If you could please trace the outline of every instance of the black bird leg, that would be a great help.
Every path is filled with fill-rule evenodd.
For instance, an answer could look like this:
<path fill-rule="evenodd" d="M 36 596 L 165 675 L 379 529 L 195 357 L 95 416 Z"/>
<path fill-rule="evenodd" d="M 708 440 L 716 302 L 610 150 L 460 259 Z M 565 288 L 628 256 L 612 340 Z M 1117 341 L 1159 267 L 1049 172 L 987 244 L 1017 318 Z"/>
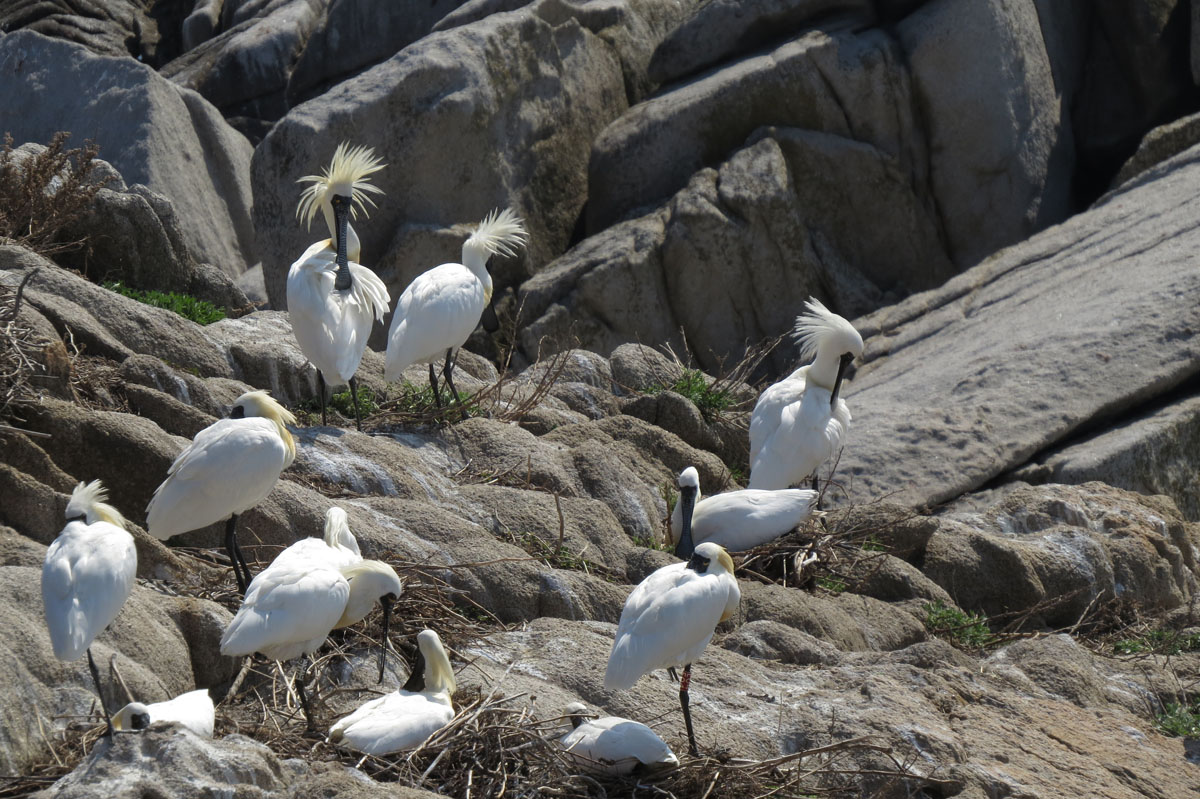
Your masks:
<path fill-rule="evenodd" d="M 318 369 L 318 382 L 321 412 L 322 426 L 327 426 L 326 394 L 326 384 L 322 373 Z"/>
<path fill-rule="evenodd" d="M 233 514 L 227 524 L 226 529 L 225 547 L 233 568 L 239 592 L 244 596 L 252 577 L 250 569 L 238 545 L 236 535 L 236 526 L 238 515 Z"/>
<path fill-rule="evenodd" d="M 456 362 L 456 358 L 452 358 L 453 352 L 452 348 L 447 351 L 443 375 L 445 382 L 448 386 L 450 391 L 450 401 L 459 402 L 458 394 L 452 381 L 452 373 Z"/>
<path fill-rule="evenodd" d="M 115 731 L 111 719 L 111 715 L 105 702 L 103 693 L 101 689 L 98 671 L 89 647 L 87 651 L 89 669 L 91 673 L 100 702 L 104 716 L 107 729 L 105 735 L 111 739 L 114 735 Z"/>
<path fill-rule="evenodd" d="M 442 409 L 442 404 L 437 381 L 435 369 L 432 360 L 429 364 L 429 375 L 436 406 L 439 411 Z"/>
<path fill-rule="evenodd" d="M 356 429 L 361 432 L 362 428 L 356 377 L 352 375 L 348 382 L 353 402 L 355 414 Z"/>
<path fill-rule="evenodd" d="M 694 756 L 699 756 L 699 753 L 694 734 L 692 721 L 689 709 L 689 695 L 688 691 L 690 683 L 691 668 L 691 664 L 687 664 L 684 668 L 682 674 L 679 691 L 679 699 L 684 716 L 686 729 L 688 736 L 690 753 Z"/>

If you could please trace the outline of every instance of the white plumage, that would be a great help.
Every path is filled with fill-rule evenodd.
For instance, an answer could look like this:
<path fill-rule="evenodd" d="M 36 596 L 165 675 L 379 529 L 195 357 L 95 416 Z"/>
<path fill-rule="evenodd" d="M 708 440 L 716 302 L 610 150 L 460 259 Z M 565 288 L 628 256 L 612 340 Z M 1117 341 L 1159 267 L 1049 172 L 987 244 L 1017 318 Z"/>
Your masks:
<path fill-rule="evenodd" d="M 486 267 L 488 259 L 493 254 L 514 255 L 516 248 L 524 244 L 527 236 L 521 221 L 510 209 L 488 215 L 465 242 L 462 249 L 462 263 L 447 263 L 433 268 L 416 277 L 397 301 L 388 337 L 385 372 L 386 380 L 398 380 L 404 369 L 413 364 L 429 362 L 431 383 L 437 396 L 437 385 L 432 363 L 445 356 L 446 365 L 443 371 L 453 396 L 454 389 L 450 377 L 452 370 L 451 360 L 473 331 L 492 296 L 493 284 Z"/>
<path fill-rule="evenodd" d="M 99 479 L 87 484 L 80 482 L 74 490 L 66 510 L 67 524 L 47 550 L 41 580 L 45 617 L 55 657 L 64 661 L 75 661 L 86 652 L 95 687 L 104 706 L 98 673 L 89 649 L 96 636 L 115 618 L 133 590 L 137 567 L 137 554 L 133 538 L 124 528 L 124 519 L 116 509 L 105 503 L 107 495 Z"/>
<path fill-rule="evenodd" d="M 717 544 L 706 542 L 697 545 L 688 562 L 670 564 L 651 573 L 635 588 L 624 605 L 607 665 L 604 684 L 607 689 L 629 689 L 643 674 L 655 669 L 685 667 L 680 694 L 692 752 L 697 752 L 687 704 L 687 685 L 691 664 L 697 660 L 713 636 L 715 627 L 735 613 L 740 602 L 740 590 L 733 574 L 734 565 L 728 553 Z M 684 529 L 691 521 L 685 516 Z"/>
<path fill-rule="evenodd" d="M 220 650 L 222 655 L 237 656 L 258 652 L 274 660 L 288 660 L 317 651 L 332 630 L 351 625 L 365 618 L 378 600 L 382 603 L 385 613 L 384 633 L 385 644 L 391 603 L 402 591 L 402 581 L 388 564 L 373 560 L 352 560 L 321 542 L 316 545 L 327 551 L 302 553 L 293 548 L 311 545 L 303 541 L 292 546 L 252 580 L 241 607 L 221 638 Z"/>
<path fill-rule="evenodd" d="M 818 468 L 840 450 L 851 418 L 848 406 L 838 396 L 846 367 L 863 352 L 862 337 L 846 319 L 829 311 L 814 297 L 806 303 L 807 313 L 796 318 L 795 334 L 802 348 L 802 357 L 815 359 L 764 391 L 752 412 L 750 425 L 751 469 L 749 489 L 784 489 L 815 475 Z"/>
<path fill-rule="evenodd" d="M 293 331 L 302 351 L 319 372 L 323 425 L 325 421 L 325 385 L 336 386 L 351 383 L 352 392 L 356 390 L 353 380 L 375 321 L 382 321 L 391 300 L 385 284 L 372 270 L 356 262 L 361 258 L 359 240 L 348 220 L 371 201 L 366 192 L 382 193 L 379 188 L 370 184 L 366 177 L 382 168 L 371 149 L 340 144 L 336 150 L 331 165 L 322 174 L 300 178 L 310 184 L 303 193 L 296 214 L 310 224 L 319 209 L 325 216 L 331 237 L 310 246 L 290 268 L 287 283 L 287 304 Z M 355 392 L 356 422 L 361 428 Z"/>
<path fill-rule="evenodd" d="M 158 487 L 147 509 L 147 531 L 160 539 L 203 527 L 231 516 L 226 535 L 226 545 L 242 592 L 249 580 L 249 571 L 236 546 L 236 517 L 265 499 L 274 486 L 282 470 L 292 463 L 296 453 L 294 439 L 285 425 L 297 423 L 294 416 L 262 390 L 242 394 L 234 404 L 230 418 L 220 420 L 202 430 L 172 463 L 165 481 Z"/>
<path fill-rule="evenodd" d="M 328 740 L 342 747 L 372 755 L 388 754 L 417 746 L 452 720 L 454 713 L 451 701 L 456 685 L 449 660 L 437 634 L 431 630 L 423 630 L 418 636 L 419 659 L 408 686 L 365 703 L 352 713 L 336 722 L 330 729 Z"/>
<path fill-rule="evenodd" d="M 156 722 L 178 722 L 200 737 L 212 738 L 215 720 L 215 707 L 206 688 L 185 693 L 173 699 L 148 705 L 138 702 L 129 703 L 114 716 L 112 721 L 116 730 L 123 731 L 141 730 Z"/>
<path fill-rule="evenodd" d="M 646 725 L 625 718 L 610 716 L 584 721 L 586 709 L 582 704 L 574 703 L 566 709 L 576 727 L 561 739 L 560 743 L 578 765 L 591 771 L 620 776 L 629 774 L 640 766 L 652 768 L 663 768 L 678 765 L 678 759 L 666 743 Z"/>
<path fill-rule="evenodd" d="M 357 540 L 349 528 L 347 515 L 344 509 L 333 505 L 326 512 L 323 538 L 309 537 L 296 542 L 280 552 L 272 562 L 271 568 L 281 568 L 293 560 L 309 563 L 322 563 L 336 569 L 353 564 L 363 559 Z"/>
<path fill-rule="evenodd" d="M 738 552 L 748 550 L 786 534 L 812 515 L 819 493 L 806 489 L 761 490 L 749 489 L 732 491 L 702 498 L 699 486 L 699 477 L 695 467 L 689 467 L 681 473 L 678 481 L 681 491 L 693 490 L 696 498 L 692 519 L 692 537 L 694 542 L 713 541 L 729 551 Z M 679 543 L 682 530 L 683 502 L 677 502 L 670 519 L 669 528 L 672 544 Z"/>

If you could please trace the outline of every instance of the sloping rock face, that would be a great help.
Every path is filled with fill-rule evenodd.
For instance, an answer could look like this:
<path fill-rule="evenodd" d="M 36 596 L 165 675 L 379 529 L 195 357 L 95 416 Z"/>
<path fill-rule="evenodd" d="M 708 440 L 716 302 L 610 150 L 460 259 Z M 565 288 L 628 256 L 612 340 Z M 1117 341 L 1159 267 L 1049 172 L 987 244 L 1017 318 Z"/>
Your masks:
<path fill-rule="evenodd" d="M 1137 785 L 1155 785 L 1158 797 L 1188 796 L 1197 776 L 1178 742 L 1155 733 L 1152 716 L 1176 695 L 1179 669 L 1192 669 L 1192 653 L 1163 664 L 1114 658 L 1064 637 L 1029 640 L 988 652 L 956 650 L 925 627 L 930 604 L 1024 617 L 1026 629 L 1070 627 L 1092 608 L 1119 601 L 1187 629 L 1200 575 L 1200 525 L 1187 521 L 1168 497 L 1145 497 L 1091 482 L 1083 487 L 1037 485 L 930 517 L 879 502 L 837 511 L 803 535 L 815 542 L 856 530 L 874 542 L 837 569 L 838 579 L 805 590 L 766 576 L 742 576 L 742 604 L 695 665 L 691 702 L 702 748 L 724 747 L 738 757 L 772 758 L 864 735 L 886 742 L 907 766 L 902 775 L 867 784 L 889 799 L 921 788 L 983 799 L 1001 791 L 1051 797 L 1119 764 L 1122 779 L 1099 783 L 1095 795 L 1132 798 Z M 589 393 L 589 414 L 570 412 L 552 392 L 516 423 L 476 417 L 448 426 L 398 425 L 383 414 L 367 420 L 371 435 L 339 427 L 297 428 L 297 459 L 267 499 L 242 517 L 239 534 L 255 572 L 295 539 L 320 534 L 325 512 L 334 503 L 346 509 L 365 556 L 394 562 L 408 581 L 403 600 L 428 615 L 432 596 L 448 597 L 458 615 L 419 621 L 444 632 L 459 669 L 460 698 L 497 691 L 542 720 L 556 717 L 567 702 L 580 700 L 635 719 L 661 718 L 659 732 L 679 751 L 685 746 L 674 686 L 659 672 L 643 678 L 627 693 L 603 689 L 603 665 L 631 585 L 675 558 L 656 549 L 672 483 L 685 465 L 697 466 L 706 494 L 730 485 L 730 471 L 717 455 L 624 412 L 680 368 L 652 350 L 627 344 L 611 359 L 578 350 L 563 358 L 561 385 Z M 143 580 L 118 618 L 93 646 L 104 664 L 112 654 L 134 693 L 153 701 L 200 685 L 223 697 L 241 664 L 217 654 L 217 640 L 237 601 L 223 590 L 228 571 L 171 550 L 136 527 L 173 457 L 247 385 L 199 367 L 212 349 L 228 347 L 226 367 L 248 382 L 301 391 L 285 314 L 260 311 L 215 334 L 181 321 L 180 333 L 207 343 L 172 365 L 153 357 L 117 319 L 132 310 L 94 307 L 94 339 L 128 343 L 103 355 L 125 382 L 91 398 L 92 408 L 49 396 L 22 410 L 20 426 L 48 438 L 5 435 L 0 461 L 0 549 L 0 583 L 9 596 L 0 642 L 26 689 L 9 697 L 3 755 L 17 773 L 46 758 L 32 705 L 49 725 L 63 711 L 87 717 L 91 701 L 84 666 L 54 661 L 40 617 L 37 568 L 59 528 L 70 487 L 80 479 L 102 478 L 133 525 Z M 268 674 L 249 674 L 239 696 L 218 707 L 218 739 L 203 742 L 171 726 L 101 744 L 46 795 L 99 796 L 152 784 L 166 796 L 183 796 L 197 784 L 247 795 L 377 794 L 381 788 L 337 764 L 279 759 L 262 744 L 278 735 L 303 736 L 303 722 Z M 320 730 L 376 693 L 372 651 L 350 636 L 318 670 Z M 894 761 L 869 748 L 845 754 L 847 768 L 896 775 Z M 173 539 L 173 546 L 212 547 L 221 539 L 221 524 Z M 546 362 L 512 378 L 513 390 L 530 391 L 558 367 Z M 31 292 L 31 307 L 69 323 L 79 312 Z M 50 288 L 79 279 L 42 260 Z M 468 357 L 469 378 L 484 387 L 496 374 Z M 393 635 L 396 645 L 410 649 L 414 624 Z M 364 361 L 364 380 L 382 368 L 374 353 Z M 389 669 L 384 691 L 402 683 L 402 671 Z M 37 260 L 10 246 L 18 265 Z M 510 412 L 510 402 L 493 405 L 496 416 Z M 49 322 L 43 335 L 62 336 Z"/>
<path fill-rule="evenodd" d="M 913 504 L 944 502 L 1030 462 L 1049 456 L 1058 446 L 1070 444 L 1076 463 L 1083 443 L 1111 424 L 1140 416 L 1143 407 L 1170 399 L 1173 388 L 1188 397 L 1200 368 L 1200 307 L 1194 300 L 1200 290 L 1200 275 L 1193 267 L 1190 254 L 1200 243 L 1193 221 L 1200 174 L 1200 150 L 1192 148 L 1107 195 L 1095 208 L 998 255 L 933 290 L 861 319 L 856 325 L 869 341 L 864 361 L 845 395 L 855 417 L 839 471 L 851 480 L 846 493 L 855 500 L 888 495 Z M 1134 474 L 1122 478 L 1125 485 L 1161 485 L 1189 508 L 1196 504 L 1196 483 Z M 1166 472 L 1187 469 L 1176 458 Z"/>
<path fill-rule="evenodd" d="M 251 199 L 248 180 L 251 145 L 227 124 L 217 111 L 197 94 L 182 90 L 134 60 L 91 55 L 81 46 L 29 32 L 21 31 L 0 37 L 0 124 L 18 142 L 49 142 L 56 131 L 71 131 L 77 143 L 90 138 L 101 147 L 101 156 L 118 170 L 127 184 L 140 184 L 171 199 L 183 239 L 195 259 L 212 264 L 234 277 L 254 262 L 254 233 L 249 218 Z M 45 102 L 46 87 L 71 86 L 54 104 Z"/>

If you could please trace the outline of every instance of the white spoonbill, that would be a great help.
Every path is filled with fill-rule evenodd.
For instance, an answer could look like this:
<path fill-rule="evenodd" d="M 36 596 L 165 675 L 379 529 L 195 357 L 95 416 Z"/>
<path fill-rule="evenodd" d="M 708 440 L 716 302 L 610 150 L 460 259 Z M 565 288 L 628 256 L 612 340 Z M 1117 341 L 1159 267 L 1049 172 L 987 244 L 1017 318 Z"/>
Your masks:
<path fill-rule="evenodd" d="M 521 221 L 510 208 L 488 215 L 465 242 L 462 249 L 462 263 L 448 263 L 437 266 L 416 277 L 399 298 L 391 321 L 386 357 L 385 380 L 397 380 L 404 369 L 413 364 L 428 362 L 430 380 L 438 407 L 442 404 L 433 362 L 444 356 L 443 376 L 453 399 L 457 394 L 452 382 L 453 358 L 478 324 L 482 313 L 491 300 L 493 288 L 492 280 L 486 268 L 489 257 L 494 254 L 511 256 L 528 238 Z"/>
<path fill-rule="evenodd" d="M 383 755 L 415 747 L 449 723 L 454 716 L 451 699 L 457 687 L 451 665 L 438 635 L 433 630 L 423 630 L 417 636 L 418 656 L 409 679 L 403 688 L 365 703 L 352 713 L 336 722 L 330 729 L 328 741 L 342 747 L 372 755 Z"/>
<path fill-rule="evenodd" d="M 645 724 L 620 717 L 590 718 L 585 705 L 572 702 L 565 710 L 575 728 L 561 739 L 560 743 L 577 764 L 591 771 L 619 776 L 628 775 L 640 767 L 646 770 L 654 770 L 678 765 L 678 759 L 665 742 Z"/>
<path fill-rule="evenodd" d="M 158 487 L 147 509 L 147 531 L 156 538 L 163 539 L 212 524 L 228 516 L 225 544 L 240 592 L 244 594 L 251 579 L 250 570 L 237 544 L 236 527 L 238 516 L 263 500 L 270 493 L 283 469 L 292 463 L 296 454 L 295 441 L 285 425 L 297 423 L 295 417 L 263 390 L 244 393 L 234 403 L 229 418 L 220 420 L 201 431 L 173 462 L 163 483 Z"/>
<path fill-rule="evenodd" d="M 794 333 L 801 346 L 802 357 L 815 359 L 764 391 L 752 412 L 750 426 L 750 489 L 784 489 L 811 476 L 815 490 L 817 469 L 840 450 L 851 418 L 849 408 L 838 396 L 846 369 L 854 358 L 863 355 L 862 337 L 846 319 L 828 310 L 814 297 L 805 303 L 808 313 L 797 318 Z"/>
<path fill-rule="evenodd" d="M 252 580 L 241 607 L 223 634 L 220 645 L 221 655 L 242 656 L 258 652 L 273 660 L 285 661 L 315 652 L 324 642 L 331 631 L 352 625 L 366 617 L 378 600 L 383 610 L 383 632 L 379 662 L 380 682 L 383 676 L 392 604 L 402 592 L 402 582 L 391 566 L 381 561 L 357 559 L 348 562 L 323 543 L 316 543 L 327 552 L 303 554 L 291 549 L 308 543 L 301 541 L 286 550 Z M 301 681 L 298 690 L 310 727 L 312 719 L 304 687 Z"/>
<path fill-rule="evenodd" d="M 293 560 L 308 562 L 324 563 L 334 568 L 350 565 L 363 559 L 357 540 L 349 528 L 346 510 L 336 506 L 331 506 L 326 513 L 323 538 L 309 537 L 296 542 L 280 552 L 272 562 L 270 568 L 279 568 Z"/>
<path fill-rule="evenodd" d="M 287 282 L 288 313 L 299 348 L 317 369 L 323 425 L 327 423 L 326 386 L 349 385 L 355 410 L 356 428 L 362 430 L 355 374 L 362 359 L 374 321 L 382 321 L 391 301 L 385 284 L 372 270 L 356 262 L 360 259 L 360 243 L 348 220 L 372 201 L 366 192 L 382 193 L 366 179 L 383 166 L 368 147 L 337 146 L 330 167 L 319 175 L 305 176 L 299 181 L 311 183 L 302 194 L 296 214 L 310 225 L 319 210 L 324 214 L 331 238 L 313 244 L 291 265 Z"/>
<path fill-rule="evenodd" d="M 145 729 L 151 724 L 157 722 L 178 722 L 200 737 L 212 738 L 215 720 L 215 707 L 207 689 L 200 689 L 186 693 L 167 701 L 147 705 L 139 702 L 132 702 L 123 707 L 112 719 L 113 726 L 119 731 L 136 731 Z"/>
<path fill-rule="evenodd" d="M 693 542 L 713 541 L 729 551 L 739 552 L 753 548 L 788 533 L 813 514 L 819 495 L 817 491 L 805 489 L 762 490 L 756 489 L 737 490 L 701 498 L 698 471 L 693 467 L 688 467 L 678 477 L 680 495 L 670 519 L 669 529 L 676 556 L 689 558 L 692 552 L 677 547 L 681 542 L 684 504 L 693 504 L 691 530 Z"/>
<path fill-rule="evenodd" d="M 108 495 L 98 479 L 87 484 L 80 482 L 71 495 L 66 511 L 67 524 L 47 550 L 41 581 L 45 617 L 54 653 L 59 660 L 74 661 L 86 652 L 90 671 L 103 709 L 109 737 L 114 730 L 99 682 L 99 674 L 90 650 L 92 641 L 116 616 L 133 590 L 137 566 L 137 555 L 133 537 L 124 529 L 124 519 L 115 508 L 105 503 Z"/>
<path fill-rule="evenodd" d="M 676 667 L 683 666 L 679 695 L 692 755 L 698 754 L 689 708 L 688 691 L 692 664 L 701 654 L 714 634 L 715 626 L 735 614 L 740 602 L 740 590 L 733 574 L 734 565 L 728 553 L 717 544 L 707 542 L 697 545 L 688 562 L 670 564 L 651 573 L 634 589 L 623 608 L 605 675 L 605 687 L 609 689 L 629 689 L 645 672 L 666 667 L 674 678 Z M 690 521 L 685 511 L 683 526 L 683 540 L 690 540 Z"/>

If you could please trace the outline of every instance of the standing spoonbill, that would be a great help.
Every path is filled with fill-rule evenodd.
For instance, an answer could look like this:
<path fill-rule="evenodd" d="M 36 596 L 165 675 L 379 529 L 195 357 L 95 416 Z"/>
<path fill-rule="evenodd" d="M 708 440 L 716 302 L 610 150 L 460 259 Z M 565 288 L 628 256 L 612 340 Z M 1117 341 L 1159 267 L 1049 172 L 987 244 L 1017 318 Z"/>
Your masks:
<path fill-rule="evenodd" d="M 354 405 L 356 428 L 362 430 L 355 373 L 361 362 L 374 321 L 382 322 L 391 300 L 384 282 L 370 269 L 359 264 L 360 242 L 348 220 L 372 201 L 366 192 L 382 193 L 381 189 L 369 183 L 368 176 L 384 167 L 368 147 L 350 147 L 344 142 L 336 148 L 331 165 L 319 175 L 304 176 L 299 181 L 310 183 L 301 196 L 296 215 L 310 225 L 319 210 L 324 214 L 331 238 L 313 244 L 290 266 L 287 283 L 287 305 L 294 334 L 302 352 L 317 369 L 323 426 L 327 424 L 326 389 L 348 383 Z"/>
<path fill-rule="evenodd" d="M 336 722 L 330 729 L 328 742 L 370 755 L 383 755 L 415 747 L 449 723 L 455 717 L 451 699 L 457 687 L 450 662 L 436 632 L 426 629 L 417 634 L 418 656 L 409 679 L 403 688 L 365 703 L 353 712 Z"/>
<path fill-rule="evenodd" d="M 729 551 L 739 552 L 753 548 L 788 533 L 813 514 L 819 495 L 815 490 L 801 489 L 762 490 L 758 489 L 737 490 L 701 498 L 698 471 L 693 467 L 688 467 L 679 476 L 680 497 L 676 504 L 669 522 L 669 531 L 676 556 L 687 559 L 692 553 L 679 548 L 682 538 L 682 523 L 685 504 L 692 504 L 691 536 L 694 543 L 713 541 Z"/>
<path fill-rule="evenodd" d="M 565 708 L 574 728 L 560 740 L 562 746 L 577 764 L 591 771 L 619 776 L 631 774 L 640 767 L 646 770 L 655 770 L 678 765 L 677 757 L 660 737 L 644 724 L 621 717 L 590 718 L 583 703 L 572 703 Z"/>
<path fill-rule="evenodd" d="M 385 380 L 397 380 L 404 369 L 413 364 L 428 362 L 430 380 L 438 408 L 441 403 L 434 363 L 444 355 L 445 363 L 442 374 L 453 398 L 458 397 L 452 381 L 454 357 L 476 327 L 492 296 L 493 284 L 486 267 L 490 256 L 496 254 L 511 256 L 528 238 L 521 221 L 510 208 L 488 215 L 463 244 L 462 263 L 448 263 L 437 266 L 416 277 L 399 298 L 392 318 L 386 354 Z"/>
<path fill-rule="evenodd" d="M 674 679 L 676 667 L 683 666 L 679 695 L 692 755 L 698 754 L 689 707 L 689 688 L 692 663 L 697 660 L 713 636 L 716 626 L 736 613 L 740 600 L 740 590 L 733 575 L 734 565 L 728 553 L 716 543 L 706 542 L 697 545 L 688 562 L 667 565 L 650 574 L 635 588 L 624 605 L 607 665 L 604 684 L 607 689 L 629 689 L 645 672 L 666 667 Z M 690 539 L 690 521 L 685 512 L 683 540 Z"/>
<path fill-rule="evenodd" d="M 814 297 L 805 303 L 808 313 L 797 318 L 794 333 L 801 346 L 802 357 L 815 359 L 764 391 L 752 412 L 750 426 L 750 489 L 784 489 L 811 476 L 813 489 L 817 489 L 817 469 L 840 450 L 851 418 L 849 407 L 838 397 L 846 369 L 854 358 L 863 355 L 862 337 L 846 319 L 828 310 Z"/>
<path fill-rule="evenodd" d="M 147 705 L 139 702 L 131 702 L 121 709 L 112 719 L 113 726 L 119 731 L 141 731 L 156 722 L 178 722 L 200 737 L 212 738 L 215 720 L 215 708 L 207 689 L 200 689 L 186 693 L 167 701 Z"/>
<path fill-rule="evenodd" d="M 324 642 L 331 631 L 357 623 L 367 616 L 378 600 L 383 610 L 383 634 L 379 659 L 380 683 L 383 677 L 392 604 L 402 592 L 402 582 L 391 566 L 381 561 L 349 558 L 324 542 L 313 540 L 294 543 L 252 580 L 242 605 L 221 638 L 220 653 L 227 656 L 243 656 L 258 652 L 273 660 L 285 661 L 315 652 Z M 298 689 L 310 728 L 314 725 L 302 680 Z"/>
<path fill-rule="evenodd" d="M 87 484 L 80 482 L 74 490 L 66 509 L 67 524 L 47 550 L 41 582 L 45 618 L 55 656 L 61 661 L 75 661 L 86 651 L 90 671 L 103 709 L 109 737 L 114 730 L 100 685 L 98 671 L 90 650 L 92 641 L 116 616 L 133 590 L 137 566 L 137 555 L 133 537 L 124 529 L 124 519 L 116 509 L 106 503 L 107 493 L 98 479 Z"/>
<path fill-rule="evenodd" d="M 297 423 L 295 417 L 263 390 L 243 393 L 234 403 L 229 418 L 220 420 L 200 431 L 170 466 L 167 477 L 156 491 L 147 509 L 147 532 L 159 539 L 207 526 L 227 517 L 225 543 L 240 593 L 244 595 L 252 575 L 237 543 L 236 528 L 238 516 L 263 500 L 270 493 L 283 469 L 292 463 L 296 454 L 295 441 L 285 425 Z"/>

